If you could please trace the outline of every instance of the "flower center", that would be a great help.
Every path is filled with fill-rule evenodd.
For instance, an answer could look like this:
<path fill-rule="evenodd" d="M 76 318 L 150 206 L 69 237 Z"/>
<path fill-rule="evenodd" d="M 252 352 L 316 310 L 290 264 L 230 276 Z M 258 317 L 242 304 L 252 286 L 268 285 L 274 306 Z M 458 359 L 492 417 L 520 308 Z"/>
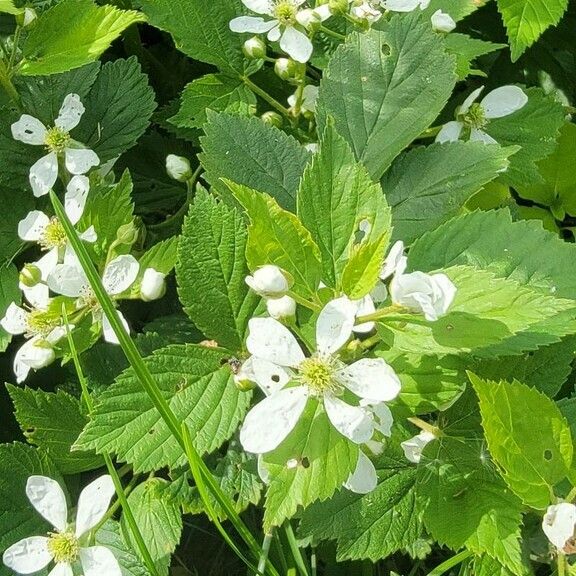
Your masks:
<path fill-rule="evenodd" d="M 281 0 L 274 5 L 273 12 L 274 17 L 278 20 L 280 24 L 288 26 L 296 23 L 296 16 L 298 12 L 297 6 L 290 0 Z"/>
<path fill-rule="evenodd" d="M 51 533 L 47 544 L 49 552 L 51 553 L 56 563 L 65 563 L 70 564 L 78 558 L 79 552 L 79 547 L 78 540 L 74 534 L 69 532 L 62 533 Z"/>
<path fill-rule="evenodd" d="M 340 386 L 335 377 L 336 370 L 334 361 L 330 357 L 314 356 L 304 360 L 298 367 L 299 373 L 299 380 L 310 389 L 313 393 L 321 395 L 326 392 L 331 392 L 336 393 L 340 390 Z"/>
<path fill-rule="evenodd" d="M 464 123 L 472 128 L 478 129 L 482 129 L 487 125 L 488 121 L 485 115 L 485 112 L 482 106 L 478 103 L 473 103 L 465 114 L 463 119 Z"/>
<path fill-rule="evenodd" d="M 65 148 L 67 148 L 71 140 L 69 133 L 55 126 L 47 130 L 47 133 L 45 139 L 45 145 L 49 151 L 59 153 L 63 152 Z"/>
<path fill-rule="evenodd" d="M 61 223 L 57 218 L 53 217 L 45 228 L 39 242 L 42 248 L 46 250 L 62 247 L 66 245 L 67 237 L 64 229 Z"/>
<path fill-rule="evenodd" d="M 84 285 L 80 290 L 78 300 L 78 307 L 87 307 L 95 310 L 99 309 L 99 303 L 97 298 L 93 290 L 89 285 Z"/>
<path fill-rule="evenodd" d="M 26 319 L 29 334 L 46 336 L 56 327 L 60 324 L 59 317 L 54 314 L 54 313 L 41 310 L 32 310 L 28 315 Z"/>

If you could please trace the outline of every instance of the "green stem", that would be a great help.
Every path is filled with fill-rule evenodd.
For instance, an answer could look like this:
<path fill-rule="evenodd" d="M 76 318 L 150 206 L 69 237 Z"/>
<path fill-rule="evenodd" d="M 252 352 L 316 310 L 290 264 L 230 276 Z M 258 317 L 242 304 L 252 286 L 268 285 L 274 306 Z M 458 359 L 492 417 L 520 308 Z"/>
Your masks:
<path fill-rule="evenodd" d="M 339 40 L 344 41 L 346 40 L 346 36 L 339 33 L 328 28 L 323 25 L 321 25 L 319 29 L 322 32 L 327 35 Z"/>
<path fill-rule="evenodd" d="M 576 487 L 573 487 L 567 496 L 566 499 L 567 502 L 572 502 L 576 497 Z"/>
<path fill-rule="evenodd" d="M 14 103 L 20 108 L 20 97 L 10 78 L 10 74 L 5 62 L 2 60 L 0 60 L 0 84 L 5 92 Z"/>
<path fill-rule="evenodd" d="M 302 554 L 300 548 L 297 543 L 295 535 L 290 521 L 287 521 L 284 526 L 285 533 L 288 541 L 291 552 L 299 572 L 301 576 L 310 576 L 306 563 Z"/>
<path fill-rule="evenodd" d="M 313 311 L 317 311 L 321 310 L 321 306 L 302 297 L 298 295 L 291 291 L 287 291 L 287 295 L 294 299 L 297 303 Z"/>
<path fill-rule="evenodd" d="M 443 435 L 443 432 L 437 427 L 428 423 L 421 419 L 417 417 L 409 417 L 408 420 L 416 426 L 422 430 L 427 431 L 433 434 L 437 437 Z"/>
<path fill-rule="evenodd" d="M 22 30 L 21 26 L 17 25 L 14 35 L 12 51 L 9 62 L 9 72 L 14 68 L 16 57 L 18 51 L 18 47 Z"/>
<path fill-rule="evenodd" d="M 566 570 L 566 559 L 564 554 L 559 552 L 557 558 L 558 576 L 565 576 Z"/>
<path fill-rule="evenodd" d="M 440 576 L 446 573 L 447 571 L 461 563 L 465 560 L 473 555 L 472 551 L 466 550 L 461 552 L 450 558 L 438 566 L 430 572 L 429 572 L 427 576 Z"/>
<path fill-rule="evenodd" d="M 251 81 L 249 77 L 244 76 L 241 78 L 245 85 L 250 88 L 253 92 L 259 96 L 279 112 L 285 116 L 289 118 L 291 117 L 289 110 L 281 104 L 269 94 L 264 90 Z"/>
<path fill-rule="evenodd" d="M 311 576 L 317 576 L 317 560 L 316 553 L 315 549 L 312 549 L 310 562 L 311 564 Z"/>
<path fill-rule="evenodd" d="M 423 131 L 418 137 L 418 139 L 422 139 L 433 138 L 439 133 L 443 126 L 434 126 L 436 127 L 431 127 Z"/>
<path fill-rule="evenodd" d="M 374 321 L 386 320 L 391 321 L 411 323 L 413 324 L 428 325 L 429 322 L 412 314 L 403 314 L 402 312 L 403 308 L 398 306 L 393 305 L 391 306 L 376 310 L 376 312 L 358 317 L 356 320 L 356 324 L 361 324 Z"/>
<path fill-rule="evenodd" d="M 265 534 L 262 546 L 262 552 L 258 564 L 258 573 L 264 573 L 266 566 L 270 549 L 271 544 L 273 539 L 273 532 Z"/>

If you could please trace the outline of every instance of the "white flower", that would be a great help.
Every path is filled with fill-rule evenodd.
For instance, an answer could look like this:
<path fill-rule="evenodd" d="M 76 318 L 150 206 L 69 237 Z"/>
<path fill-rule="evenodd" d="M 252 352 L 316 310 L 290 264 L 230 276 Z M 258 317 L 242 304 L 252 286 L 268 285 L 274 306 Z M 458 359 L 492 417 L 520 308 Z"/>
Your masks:
<path fill-rule="evenodd" d="M 360 494 L 366 494 L 372 491 L 376 488 L 378 479 L 375 467 L 371 460 L 359 449 L 359 455 L 355 471 L 351 473 L 344 485 L 350 491 Z"/>
<path fill-rule="evenodd" d="M 391 11 L 402 12 L 411 12 L 418 8 L 422 10 L 426 9 L 430 5 L 431 0 L 384 0 L 380 3 L 384 8 Z"/>
<path fill-rule="evenodd" d="M 404 254 L 404 243 L 401 241 L 397 241 L 390 250 L 384 262 L 381 270 L 379 276 L 382 281 L 387 280 L 397 272 L 405 270 L 407 263 L 407 258 Z"/>
<path fill-rule="evenodd" d="M 93 151 L 86 148 L 71 138 L 69 132 L 77 126 L 85 110 L 77 94 L 68 94 L 65 98 L 61 108 L 52 128 L 47 128 L 38 119 L 26 114 L 10 127 L 14 138 L 27 144 L 44 146 L 50 151 L 30 168 L 29 180 L 35 196 L 41 196 L 47 194 L 55 184 L 58 174 L 58 158 L 63 156 L 65 166 L 68 172 L 74 175 L 84 174 L 99 163 L 99 158 Z"/>
<path fill-rule="evenodd" d="M 357 302 L 357 308 L 356 317 L 359 317 L 369 315 L 375 312 L 376 310 L 373 298 L 371 295 L 367 295 Z M 366 322 L 364 323 L 355 325 L 353 328 L 354 333 L 363 334 L 371 332 L 375 326 L 375 322 Z"/>
<path fill-rule="evenodd" d="M 46 568 L 51 562 L 56 563 L 49 576 L 73 576 L 72 564 L 79 561 L 82 567 L 84 576 L 121 576 L 121 569 L 114 555 L 108 548 L 101 546 L 89 546 L 85 544 L 89 531 L 95 527 L 105 515 L 114 492 L 114 485 L 110 476 L 106 475 L 97 479 L 84 488 L 79 498 L 75 524 L 68 524 L 68 510 L 65 496 L 59 484 L 50 478 L 42 476 L 32 476 L 27 479 L 26 493 L 32 505 L 56 530 L 45 536 L 35 536 L 22 539 L 11 546 L 3 553 L 3 562 L 9 568 L 19 574 L 30 574 Z"/>
<path fill-rule="evenodd" d="M 313 85 L 308 85 L 304 86 L 303 93 L 301 104 L 301 111 L 304 113 L 309 113 L 313 114 L 315 112 L 317 97 L 318 99 L 319 90 L 318 86 Z M 288 104 L 292 107 L 296 106 L 297 100 L 297 92 L 288 98 Z"/>
<path fill-rule="evenodd" d="M 448 33 L 452 31 L 456 28 L 456 23 L 448 13 L 445 13 L 440 9 L 432 14 L 431 19 L 432 27 L 434 31 Z"/>
<path fill-rule="evenodd" d="M 119 342 L 106 315 L 102 311 L 79 261 L 72 250 L 67 250 L 63 264 L 58 264 L 49 275 L 47 282 L 50 289 L 54 292 L 65 296 L 78 298 L 76 304 L 77 308 L 87 307 L 91 309 L 94 322 L 102 322 L 102 326 L 104 338 L 107 342 L 118 344 Z M 122 255 L 114 259 L 107 264 L 102 277 L 102 284 L 107 293 L 112 297 L 118 296 L 132 286 L 138 276 L 139 263 L 132 255 Z M 117 311 L 119 317 L 126 330 L 130 330 L 128 324 L 121 313 Z"/>
<path fill-rule="evenodd" d="M 432 432 L 423 430 L 417 435 L 401 443 L 401 446 L 407 459 L 413 463 L 418 463 L 420 462 L 423 450 L 427 444 L 436 439 L 436 437 Z"/>
<path fill-rule="evenodd" d="M 159 272 L 153 268 L 146 268 L 143 275 L 141 284 L 140 293 L 141 299 L 144 301 L 152 301 L 160 298 L 166 293 L 166 281 L 165 283 L 166 274 Z"/>
<path fill-rule="evenodd" d="M 542 524 L 542 529 L 549 540 L 558 550 L 563 550 L 569 540 L 574 537 L 574 531 L 576 524 L 576 506 L 571 503 L 564 502 L 556 505 L 549 506 L 543 519 Z"/>
<path fill-rule="evenodd" d="M 310 357 L 306 357 L 292 333 L 279 322 L 271 318 L 254 318 L 250 320 L 247 347 L 252 356 L 248 361 L 255 381 L 268 396 L 251 410 L 246 417 L 240 433 L 240 439 L 245 451 L 261 454 L 275 449 L 286 437 L 295 426 L 310 399 L 314 398 L 321 402 L 333 426 L 342 434 L 359 445 L 371 439 L 375 428 L 374 416 L 371 411 L 362 406 L 349 404 L 341 398 L 346 391 L 350 392 L 359 400 L 364 399 L 377 403 L 394 399 L 400 391 L 400 381 L 392 368 L 382 359 L 364 358 L 348 366 L 338 360 L 337 353 L 350 338 L 355 321 L 356 305 L 345 296 L 328 303 L 319 314 L 316 327 L 316 341 L 317 351 Z M 296 385 L 285 386 L 290 382 Z"/>
<path fill-rule="evenodd" d="M 249 287 L 258 294 L 266 298 L 280 298 L 291 288 L 291 282 L 279 267 L 272 265 L 264 265 L 256 270 L 253 275 L 245 277 L 245 281 Z"/>
<path fill-rule="evenodd" d="M 166 170 L 169 177 L 180 182 L 187 182 L 191 178 L 193 174 L 189 160 L 185 157 L 169 154 L 166 158 Z"/>
<path fill-rule="evenodd" d="M 351 9 L 351 15 L 359 19 L 364 20 L 371 23 L 375 22 L 381 18 L 382 12 L 374 6 L 374 1 L 366 0 L 359 4 L 354 3 Z"/>
<path fill-rule="evenodd" d="M 481 141 L 488 144 L 497 142 L 483 130 L 488 124 L 491 119 L 500 118 L 510 115 L 524 107 L 528 101 L 528 98 L 521 88 L 511 85 L 506 85 L 489 92 L 479 103 L 475 102 L 485 87 L 474 90 L 457 110 L 456 115 L 458 120 L 448 122 L 442 127 L 435 140 L 440 143 L 457 141 L 465 128 L 469 130 L 469 140 L 474 141 Z"/>
<path fill-rule="evenodd" d="M 230 29 L 234 32 L 266 33 L 269 41 L 279 41 L 281 49 L 285 51 L 290 57 L 299 62 L 304 63 L 310 59 L 313 49 L 312 43 L 304 31 L 305 26 L 310 25 L 310 13 L 299 8 L 306 0 L 242 0 L 244 5 L 253 12 L 271 17 L 271 19 L 265 19 L 261 17 L 245 16 L 234 18 L 230 23 Z M 320 20 L 325 19 L 326 10 L 321 11 L 315 10 Z"/>
<path fill-rule="evenodd" d="M 267 299 L 266 304 L 268 313 L 273 319 L 280 320 L 286 318 L 293 317 L 296 312 L 296 303 L 294 299 L 289 296 L 282 296 L 284 297 L 273 299 Z"/>

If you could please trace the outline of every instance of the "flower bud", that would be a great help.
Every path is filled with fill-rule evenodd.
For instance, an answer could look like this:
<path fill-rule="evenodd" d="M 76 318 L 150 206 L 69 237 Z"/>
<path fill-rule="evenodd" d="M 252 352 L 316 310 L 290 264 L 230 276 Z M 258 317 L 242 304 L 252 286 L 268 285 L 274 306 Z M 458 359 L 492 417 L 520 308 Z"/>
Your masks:
<path fill-rule="evenodd" d="M 37 265 L 33 264 L 26 264 L 20 273 L 19 278 L 20 283 L 26 287 L 31 288 L 35 286 L 42 281 L 42 273 L 40 269 Z"/>
<path fill-rule="evenodd" d="M 17 24 L 25 28 L 34 22 L 37 18 L 37 12 L 32 8 L 28 7 L 24 8 L 22 12 L 16 16 Z"/>
<path fill-rule="evenodd" d="M 243 45 L 242 49 L 245 56 L 250 59 L 260 59 L 265 58 L 267 51 L 265 42 L 260 38 L 256 36 L 248 39 Z"/>
<path fill-rule="evenodd" d="M 118 245 L 124 244 L 125 245 L 133 245 L 136 241 L 138 237 L 138 230 L 134 223 L 130 222 L 119 227 L 117 231 L 115 244 Z"/>
<path fill-rule="evenodd" d="M 140 291 L 140 296 L 142 300 L 147 302 L 161 298 L 166 292 L 165 274 L 159 272 L 153 268 L 146 268 L 143 275 Z"/>
<path fill-rule="evenodd" d="M 193 173 L 188 159 L 184 157 L 170 154 L 166 158 L 166 170 L 169 177 L 180 182 L 186 182 L 191 179 Z"/>
<path fill-rule="evenodd" d="M 290 288 L 292 282 L 283 272 L 279 267 L 272 265 L 266 265 L 257 269 L 252 276 L 247 276 L 245 280 L 249 287 L 261 296 L 268 298 L 281 298 Z"/>
<path fill-rule="evenodd" d="M 342 14 L 347 13 L 348 9 L 348 4 L 349 4 L 348 0 L 329 0 L 328 4 L 332 14 Z"/>
<path fill-rule="evenodd" d="M 452 31 L 456 28 L 456 23 L 453 19 L 449 14 L 445 13 L 441 10 L 437 10 L 431 17 L 431 21 L 433 30 L 437 32 L 441 32 L 448 33 Z"/>
<path fill-rule="evenodd" d="M 281 128 L 283 124 L 283 120 L 282 116 L 278 113 L 273 111 L 267 111 L 261 115 L 261 118 L 264 123 L 274 126 L 278 128 Z"/>
<path fill-rule="evenodd" d="M 274 70 L 278 77 L 285 81 L 294 82 L 305 73 L 305 65 L 288 58 L 278 58 L 275 63 Z"/>
<path fill-rule="evenodd" d="M 296 312 L 296 303 L 294 299 L 289 296 L 284 296 L 280 298 L 268 299 L 266 303 L 268 314 L 273 318 L 277 320 L 281 320 L 285 318 L 289 318 L 294 316 Z"/>

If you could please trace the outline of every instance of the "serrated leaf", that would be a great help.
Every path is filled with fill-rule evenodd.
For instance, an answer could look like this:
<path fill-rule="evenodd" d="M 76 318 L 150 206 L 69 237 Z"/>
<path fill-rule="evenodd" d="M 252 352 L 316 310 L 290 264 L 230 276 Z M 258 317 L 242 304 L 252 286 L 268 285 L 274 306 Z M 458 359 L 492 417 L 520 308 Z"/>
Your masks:
<path fill-rule="evenodd" d="M 120 524 L 113 520 L 109 520 L 95 533 L 95 544 L 104 546 L 112 552 L 120 564 L 122 571 L 122 576 L 149 576 L 149 572 L 137 557 L 132 546 L 127 545 L 123 538 L 122 539 Z"/>
<path fill-rule="evenodd" d="M 507 159 L 513 151 L 476 142 L 455 142 L 416 148 L 398 158 L 382 179 L 382 185 L 386 198 L 392 209 L 393 233 L 394 238 L 410 243 L 425 232 L 433 229 L 444 221 L 458 213 L 467 199 L 506 169 L 509 163 Z"/>
<path fill-rule="evenodd" d="M 74 474 L 99 468 L 104 465 L 102 458 L 92 453 L 76 451 L 71 452 L 71 448 L 89 419 L 80 411 L 80 402 L 75 398 L 62 390 L 52 393 L 25 387 L 6 385 L 15 409 L 15 416 L 28 442 L 44 450 L 63 474 Z"/>
<path fill-rule="evenodd" d="M 19 288 L 19 276 L 16 267 L 11 263 L 0 266 L 0 317 L 3 317 L 9 305 L 13 302 L 19 305 L 21 303 L 22 295 Z M 5 351 L 12 338 L 1 326 L 0 329 L 0 352 Z"/>
<path fill-rule="evenodd" d="M 216 66 L 221 70 L 242 75 L 244 68 L 244 60 L 241 49 L 245 39 L 241 34 L 233 33 L 229 27 L 229 21 L 242 13 L 242 4 L 237 0 L 212 0 L 208 3 L 204 0 L 180 0 L 176 2 L 169 0 L 141 0 L 140 4 L 152 25 L 171 34 L 177 48 L 190 57 Z"/>
<path fill-rule="evenodd" d="M 28 193 L 28 191 L 22 191 L 18 195 L 18 201 L 14 202 L 14 190 L 0 185 L 0 203 L 5 206 L 10 205 L 11 209 L 4 212 L 3 216 L 0 220 L 0 265 L 4 265 L 13 259 L 23 244 L 17 233 L 18 223 L 35 207 L 33 195 Z M 3 316 L 4 312 L 0 307 L 0 311 Z M 13 294 L 16 295 L 16 289 Z"/>
<path fill-rule="evenodd" d="M 23 49 L 24 58 L 19 67 L 19 73 L 26 75 L 43 75 L 64 72 L 96 60 L 127 27 L 137 22 L 145 21 L 144 15 L 134 10 L 122 10 L 110 5 L 98 6 L 90 0 L 64 0 L 40 16 L 26 39 Z"/>
<path fill-rule="evenodd" d="M 321 403 L 310 399 L 297 425 L 277 449 L 270 453 L 263 455 L 263 465 L 269 473 L 270 479 L 266 495 L 264 522 L 265 529 L 282 524 L 285 520 L 294 516 L 300 506 L 306 507 L 314 501 L 328 499 L 346 481 L 350 474 L 355 470 L 358 458 L 358 447 L 338 432 L 330 422 Z M 297 466 L 287 466 L 289 461 L 297 461 Z"/>
<path fill-rule="evenodd" d="M 15 15 L 19 14 L 24 10 L 15 6 L 13 0 L 0 0 L 0 12 Z"/>
<path fill-rule="evenodd" d="M 209 453 L 216 449 L 233 434 L 244 415 L 250 400 L 250 395 L 239 391 L 233 382 L 233 375 L 226 361 L 229 355 L 220 350 L 192 345 L 173 345 L 159 350 L 144 360 L 162 393 L 179 421 L 187 423 L 199 454 Z M 74 446 L 80 449 L 93 449 L 97 452 L 115 452 L 119 459 L 133 464 L 135 472 L 157 470 L 165 466 L 172 467 L 185 464 L 186 460 L 181 448 L 140 384 L 132 369 L 128 369 L 117 378 L 114 384 L 103 393 L 89 423 Z"/>
<path fill-rule="evenodd" d="M 292 137 L 280 130 L 264 123 L 259 118 L 247 118 L 225 114 L 208 113 L 209 122 L 204 125 L 205 135 L 201 140 L 203 150 L 200 159 L 205 170 L 205 179 L 224 196 L 230 198 L 230 193 L 226 186 L 222 184 L 221 179 L 227 179 L 271 195 L 285 210 L 296 211 L 296 195 L 300 180 L 310 154 Z"/>
<path fill-rule="evenodd" d="M 220 345 L 238 352 L 242 347 L 248 322 L 260 301 L 259 297 L 249 289 L 244 280 L 249 273 L 245 255 L 247 240 L 246 224 L 237 210 L 217 201 L 205 191 L 199 189 L 185 221 L 178 249 L 179 260 L 176 269 L 179 294 L 186 313 L 208 338 L 215 339 Z"/>
<path fill-rule="evenodd" d="M 573 450 L 572 438 L 569 426 L 557 406 L 545 395 L 517 381 L 511 383 L 485 381 L 472 374 L 468 374 L 479 398 L 482 417 L 482 423 L 491 454 L 502 470 L 505 479 L 510 488 L 529 506 L 540 509 L 546 508 L 551 502 L 551 492 L 553 486 L 565 478 L 572 464 Z"/>
<path fill-rule="evenodd" d="M 200 128 L 207 120 L 207 110 L 219 112 L 239 113 L 243 115 L 249 115 L 251 110 L 255 109 L 256 99 L 251 90 L 246 87 L 242 80 L 222 74 L 209 74 L 197 79 L 187 85 L 181 95 L 180 106 L 178 113 L 169 119 L 169 122 L 181 128 Z"/>
<path fill-rule="evenodd" d="M 485 553 L 484 555 L 474 558 L 473 568 L 475 576 L 518 576 L 518 573 L 512 572 L 500 563 L 495 560 Z"/>
<path fill-rule="evenodd" d="M 425 12 L 430 15 L 439 9 L 440 9 L 449 14 L 455 21 L 459 21 L 479 8 L 480 8 L 480 4 L 472 0 L 432 0 Z"/>
<path fill-rule="evenodd" d="M 86 110 L 77 131 L 78 139 L 97 153 L 102 163 L 115 158 L 133 146 L 148 127 L 151 116 L 156 107 L 154 92 L 148 82 L 148 77 L 143 73 L 136 57 L 125 59 L 118 59 L 104 64 L 87 97 L 83 100 Z"/>
<path fill-rule="evenodd" d="M 353 246 L 350 256 L 344 267 L 342 274 L 342 291 L 352 299 L 360 299 L 367 295 L 375 286 L 378 281 L 385 255 L 385 249 L 389 242 L 389 237 L 387 233 L 374 242 L 364 241 Z"/>
<path fill-rule="evenodd" d="M 512 61 L 514 62 L 523 54 L 525 50 L 533 44 L 548 27 L 557 24 L 568 6 L 568 0 L 497 0 L 498 8 L 502 15 L 503 20 L 507 30 L 507 34 L 511 45 Z"/>
<path fill-rule="evenodd" d="M 336 132 L 331 121 L 325 129 L 318 153 L 314 155 L 303 175 L 298 193 L 298 215 L 302 223 L 310 232 L 322 256 L 323 273 L 322 278 L 327 285 L 339 290 L 343 280 L 342 276 L 355 244 L 355 235 L 359 230 L 361 222 L 368 225 L 369 231 L 363 239 L 371 248 L 370 253 L 361 259 L 364 264 L 370 262 L 372 253 L 376 252 L 381 267 L 385 245 L 381 240 L 384 235 L 387 240 L 390 232 L 390 212 L 380 185 L 371 180 L 366 169 L 362 165 L 357 163 L 347 142 Z M 357 283 L 351 278 L 347 283 L 353 286 Z M 368 287 L 367 292 L 372 288 L 373 284 Z"/>
<path fill-rule="evenodd" d="M 294 279 L 293 292 L 315 300 L 321 277 L 320 251 L 309 232 L 295 215 L 281 208 L 271 196 L 231 182 L 227 183 L 236 199 L 244 206 L 250 220 L 248 231 L 248 242 L 246 246 L 246 257 L 250 269 L 255 270 L 262 265 L 273 264 L 288 272 Z"/>
<path fill-rule="evenodd" d="M 472 62 L 478 57 L 507 47 L 507 44 L 498 44 L 471 37 L 465 34 L 455 33 L 447 34 L 445 41 L 447 51 L 456 57 L 456 73 L 461 81 L 471 74 L 486 75 L 478 70 L 472 70 Z M 467 2 L 469 5 L 473 2 Z M 452 17 L 452 13 L 448 12 Z"/>
<path fill-rule="evenodd" d="M 415 13 L 410 15 L 394 15 L 381 31 L 374 29 L 366 33 L 353 33 L 347 36 L 346 42 L 335 51 L 324 74 L 320 87 L 317 109 L 320 126 L 324 128 L 328 116 L 334 116 L 336 129 L 350 144 L 357 158 L 365 164 L 372 178 L 379 179 L 397 155 L 426 129 L 442 110 L 449 98 L 455 84 L 454 59 L 445 52 L 443 39 L 432 32 L 428 20 Z"/>

